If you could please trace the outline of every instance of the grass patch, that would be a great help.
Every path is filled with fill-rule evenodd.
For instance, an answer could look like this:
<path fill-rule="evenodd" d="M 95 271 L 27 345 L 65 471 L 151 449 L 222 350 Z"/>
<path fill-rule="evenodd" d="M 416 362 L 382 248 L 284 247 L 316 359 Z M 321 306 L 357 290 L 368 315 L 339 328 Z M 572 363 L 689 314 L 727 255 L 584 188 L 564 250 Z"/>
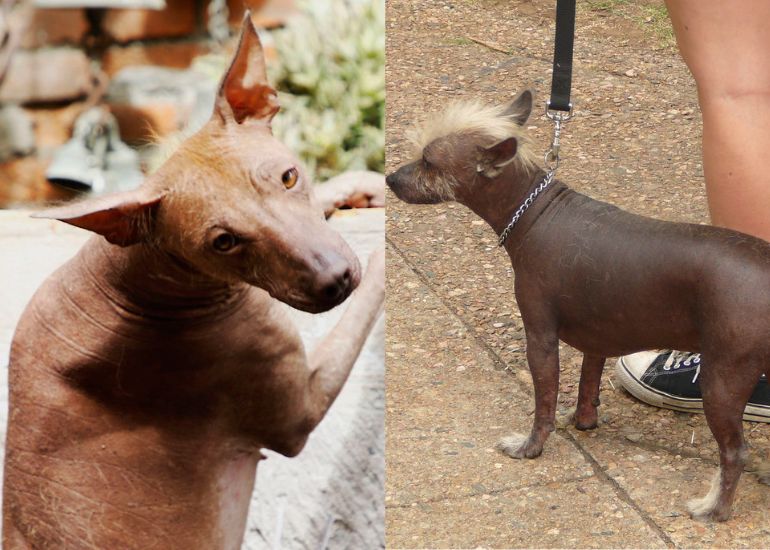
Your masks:
<path fill-rule="evenodd" d="M 628 4 L 630 0 L 588 0 L 586 3 L 589 9 L 593 11 L 603 11 L 613 13 L 617 13 L 620 8 Z"/>
<path fill-rule="evenodd" d="M 644 5 L 640 6 L 642 15 L 635 19 L 646 29 L 650 29 L 664 47 L 674 47 L 676 43 L 674 32 L 665 5 L 661 4 L 659 5 Z"/>
<path fill-rule="evenodd" d="M 660 47 L 667 48 L 676 47 L 675 37 L 665 4 L 661 1 L 630 2 L 632 0 L 586 0 L 584 6 L 588 11 L 601 13 L 626 19 L 634 22 L 644 31 L 654 38 Z"/>

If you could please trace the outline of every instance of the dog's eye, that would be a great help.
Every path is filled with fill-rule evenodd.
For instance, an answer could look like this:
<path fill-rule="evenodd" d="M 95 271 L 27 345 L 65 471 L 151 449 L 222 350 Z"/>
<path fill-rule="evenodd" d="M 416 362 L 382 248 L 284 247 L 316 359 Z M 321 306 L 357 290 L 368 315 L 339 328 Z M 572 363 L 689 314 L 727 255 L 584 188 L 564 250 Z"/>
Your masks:
<path fill-rule="evenodd" d="M 299 176 L 297 168 L 291 168 L 282 174 L 282 182 L 286 189 L 292 189 L 296 184 Z"/>
<path fill-rule="evenodd" d="M 218 253 L 226 253 L 232 251 L 239 243 L 239 239 L 231 233 L 227 232 L 222 232 L 213 239 L 212 246 Z"/>

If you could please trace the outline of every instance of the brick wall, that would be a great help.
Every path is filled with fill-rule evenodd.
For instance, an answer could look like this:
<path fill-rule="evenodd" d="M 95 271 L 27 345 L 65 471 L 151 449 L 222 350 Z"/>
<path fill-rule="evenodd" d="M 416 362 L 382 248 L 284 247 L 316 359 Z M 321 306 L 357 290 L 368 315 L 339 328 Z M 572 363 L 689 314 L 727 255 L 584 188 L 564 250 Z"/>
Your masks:
<path fill-rule="evenodd" d="M 18 155 L 0 162 L 0 208 L 65 198 L 69 194 L 46 183 L 43 175 L 54 151 L 70 138 L 73 124 L 95 84 L 95 68 L 110 77 L 125 67 L 141 65 L 187 68 L 197 56 L 207 53 L 213 45 L 206 29 L 208 1 L 203 0 L 166 0 L 166 8 L 162 10 L 130 9 L 113 9 L 91 12 L 81 9 L 38 9 L 33 14 L 0 88 L 0 105 L 18 104 L 33 124 L 36 149 L 29 155 Z M 240 24 L 246 6 L 252 10 L 253 18 L 258 27 L 273 27 L 281 24 L 294 8 L 291 0 L 228 0 L 229 21 L 234 35 Z M 179 123 L 158 120 L 168 109 L 148 109 L 148 121 L 137 120 L 127 131 L 136 133 L 136 128 L 152 127 L 163 132 L 173 130 Z"/>

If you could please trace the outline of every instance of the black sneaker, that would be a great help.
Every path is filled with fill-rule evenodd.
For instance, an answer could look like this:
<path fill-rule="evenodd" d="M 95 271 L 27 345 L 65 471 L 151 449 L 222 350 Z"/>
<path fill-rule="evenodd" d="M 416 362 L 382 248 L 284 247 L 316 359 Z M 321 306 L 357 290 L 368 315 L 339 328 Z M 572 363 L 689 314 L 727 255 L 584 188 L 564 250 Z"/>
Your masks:
<path fill-rule="evenodd" d="M 616 374 L 623 387 L 636 398 L 646 403 L 659 407 L 694 413 L 703 412 L 702 397 L 697 382 L 701 366 L 700 354 L 667 350 L 660 352 L 642 352 L 618 358 L 616 366 Z M 764 422 L 770 423 L 770 385 L 763 374 L 744 411 L 743 419 L 747 421 Z"/>

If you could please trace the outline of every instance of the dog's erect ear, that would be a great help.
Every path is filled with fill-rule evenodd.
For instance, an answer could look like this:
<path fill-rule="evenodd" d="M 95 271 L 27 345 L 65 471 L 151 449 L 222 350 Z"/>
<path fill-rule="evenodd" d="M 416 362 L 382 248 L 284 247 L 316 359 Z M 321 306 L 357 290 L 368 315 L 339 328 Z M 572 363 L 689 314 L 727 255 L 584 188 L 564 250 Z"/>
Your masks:
<path fill-rule="evenodd" d="M 135 190 L 86 200 L 49 209 L 33 214 L 34 218 L 56 219 L 103 235 L 109 242 L 122 246 L 128 246 L 146 239 L 152 212 L 162 199 L 162 195 L 149 193 L 140 188 Z"/>
<path fill-rule="evenodd" d="M 517 140 L 513 137 L 509 137 L 487 148 L 479 147 L 478 154 L 476 171 L 486 177 L 493 178 L 497 176 L 502 172 L 502 168 L 514 159 L 517 151 Z"/>
<path fill-rule="evenodd" d="M 268 84 L 265 60 L 262 45 L 247 9 L 243 23 L 238 47 L 231 65 L 222 80 L 215 105 L 215 113 L 225 121 L 233 120 L 239 124 L 249 119 L 263 121 L 268 124 L 279 109 L 275 90 Z"/>
<path fill-rule="evenodd" d="M 529 90 L 525 90 L 515 99 L 511 103 L 505 110 L 502 115 L 510 118 L 519 125 L 524 125 L 529 118 L 531 114 L 533 106 L 533 93 Z"/>

